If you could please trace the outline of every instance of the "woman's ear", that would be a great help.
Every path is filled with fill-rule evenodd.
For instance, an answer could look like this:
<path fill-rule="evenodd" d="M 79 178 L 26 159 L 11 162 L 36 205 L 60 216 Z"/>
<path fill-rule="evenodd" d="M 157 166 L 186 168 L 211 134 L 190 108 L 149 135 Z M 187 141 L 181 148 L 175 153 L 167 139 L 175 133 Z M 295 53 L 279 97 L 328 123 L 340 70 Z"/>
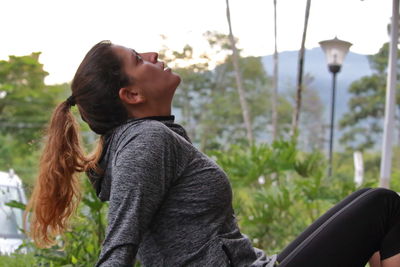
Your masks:
<path fill-rule="evenodd" d="M 119 89 L 119 96 L 122 102 L 126 104 L 140 104 L 146 101 L 140 90 L 133 87 L 124 87 Z"/>

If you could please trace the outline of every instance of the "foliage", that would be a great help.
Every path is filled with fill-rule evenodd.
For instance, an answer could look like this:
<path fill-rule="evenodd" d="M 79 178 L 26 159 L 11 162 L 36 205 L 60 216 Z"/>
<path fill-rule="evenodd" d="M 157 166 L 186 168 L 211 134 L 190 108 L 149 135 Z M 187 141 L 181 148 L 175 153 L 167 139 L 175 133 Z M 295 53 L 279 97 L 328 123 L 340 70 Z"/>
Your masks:
<path fill-rule="evenodd" d="M 364 151 L 366 149 L 373 148 L 379 137 L 382 130 L 385 102 L 386 87 L 388 58 L 389 44 L 385 43 L 376 55 L 369 56 L 370 65 L 374 72 L 371 76 L 365 76 L 351 84 L 349 91 L 352 96 L 349 102 L 349 110 L 340 121 L 340 127 L 344 129 L 344 133 L 340 140 L 341 144 L 345 144 L 348 149 Z M 400 103 L 400 96 L 398 91 L 396 103 Z"/>
<path fill-rule="evenodd" d="M 56 102 L 56 98 L 64 88 L 63 86 L 45 86 L 44 79 L 48 73 L 43 70 L 43 66 L 39 62 L 39 57 L 40 53 L 32 53 L 31 55 L 18 57 L 11 55 L 8 61 L 0 61 L 0 91 L 6 92 L 6 96 L 0 100 L 0 125 L 0 133 L 5 134 L 12 133 L 14 138 L 18 139 L 21 142 L 28 142 L 38 138 L 44 125 L 48 122 L 49 116 L 48 108 L 54 106 Z"/>
<path fill-rule="evenodd" d="M 64 99 L 69 90 L 69 84 L 53 85 L 44 85 L 44 78 L 47 74 L 39 62 L 39 53 L 34 53 L 28 56 L 17 57 L 11 55 L 8 61 L 0 61 L 0 90 L 1 94 L 0 103 L 0 170 L 6 170 L 12 167 L 23 180 L 29 198 L 29 188 L 32 184 L 36 175 L 42 142 L 43 132 L 51 114 L 51 110 Z M 26 256 L 7 257 L 7 261 L 1 261 L 13 264 L 9 266 L 69 266 L 93 266 L 98 257 L 101 242 L 104 237 L 106 206 L 98 200 L 91 186 L 86 182 L 84 186 L 83 198 L 77 214 L 71 222 L 71 231 L 66 233 L 64 237 L 60 237 L 58 244 L 50 249 L 37 249 L 31 241 L 26 240 L 22 248 L 27 248 L 31 253 Z M 83 137 L 91 146 L 96 136 L 88 133 L 88 128 L 81 123 Z M 24 209 L 24 204 L 12 202 L 9 206 Z M 33 259 L 37 264 L 30 264 Z M 75 109 L 71 110 L 76 113 Z"/>
<path fill-rule="evenodd" d="M 209 99 L 205 104 L 203 108 L 202 118 L 199 127 L 204 135 L 202 138 L 203 142 L 202 149 L 206 150 L 211 147 L 207 144 L 214 143 L 226 144 L 229 143 L 247 143 L 246 134 L 236 85 L 231 57 L 228 57 L 226 63 L 218 66 L 214 71 L 215 78 Z M 260 58 L 250 57 L 245 58 L 240 58 L 239 63 L 243 70 L 242 75 L 243 84 L 246 89 L 246 94 L 247 102 L 251 103 L 250 110 L 253 132 L 255 136 L 265 135 L 270 118 L 269 113 L 265 113 L 268 105 L 268 100 L 270 85 L 270 81 L 266 76 L 261 63 Z"/>
<path fill-rule="evenodd" d="M 261 145 L 249 147 L 233 145 L 226 151 L 214 151 L 210 154 L 227 173 L 230 178 L 234 194 L 234 206 L 242 232 L 249 236 L 252 240 L 254 245 L 264 249 L 270 253 L 275 253 L 281 250 L 303 230 L 331 206 L 356 189 L 351 173 L 346 176 L 341 173 L 331 177 L 325 177 L 326 166 L 324 157 L 319 152 L 305 153 L 296 150 L 296 142 L 279 140 L 270 145 Z"/>
<path fill-rule="evenodd" d="M 174 71 L 181 76 L 182 82 L 175 94 L 173 105 L 180 111 L 181 120 L 195 144 L 199 146 L 202 151 L 218 148 L 222 145 L 229 143 L 247 143 L 243 117 L 240 106 L 239 97 L 236 87 L 235 73 L 233 65 L 228 36 L 223 34 L 208 31 L 205 36 L 209 42 L 212 51 L 207 54 L 197 55 L 192 47 L 187 45 L 181 51 L 174 51 L 168 54 L 165 49 L 160 56 L 174 67 Z M 265 138 L 269 133 L 268 126 L 271 120 L 269 99 L 271 88 L 271 80 L 265 71 L 260 57 L 239 57 L 239 63 L 247 100 L 249 106 L 254 134 L 259 138 Z M 290 119 L 290 103 L 282 96 L 279 100 L 282 105 L 279 113 L 287 113 L 289 116 L 281 115 L 282 123 Z M 210 70 L 210 65 L 215 65 L 214 69 Z M 187 65 L 181 65 L 183 61 Z"/>
<path fill-rule="evenodd" d="M 306 74 L 303 80 L 302 97 L 301 114 L 299 123 L 298 144 L 298 148 L 302 149 L 306 151 L 323 151 L 325 143 L 325 131 L 326 127 L 325 122 L 323 117 L 324 111 L 324 106 L 320 98 L 316 89 L 312 85 L 314 78 L 308 74 Z M 282 137 L 282 130 L 281 135 Z"/>
<path fill-rule="evenodd" d="M 20 267 L 35 266 L 35 260 L 34 255 L 33 253 L 23 254 L 17 253 L 13 253 L 10 255 L 0 255 L 0 267 Z"/>
<path fill-rule="evenodd" d="M 178 120 L 186 129 L 194 144 L 203 151 L 222 148 L 228 144 L 247 144 L 246 132 L 237 89 L 236 78 L 232 58 L 231 46 L 227 35 L 216 32 L 206 32 L 204 35 L 210 45 L 207 54 L 200 53 L 188 44 L 178 51 L 171 51 L 165 46 L 160 54 L 160 58 L 168 63 L 181 77 L 182 81 L 175 93 L 173 105 Z M 272 108 L 271 104 L 272 80 L 270 76 L 265 70 L 261 57 L 243 56 L 239 52 L 239 63 L 241 70 L 241 75 L 252 122 L 252 131 L 257 141 L 272 140 Z M 301 145 L 310 150 L 321 148 L 323 131 L 322 122 L 323 107 L 316 91 L 311 86 L 312 78 L 308 74 L 304 80 L 304 99 L 303 111 L 304 115 L 300 122 L 302 128 L 306 129 L 301 135 Z M 282 94 L 278 98 L 278 136 L 287 137 L 291 128 L 292 114 L 292 102 L 295 96 Z"/>
<path fill-rule="evenodd" d="M 306 152 L 302 152 L 294 141 L 279 140 L 270 145 L 264 144 L 248 147 L 237 93 L 229 42 L 226 35 L 208 32 L 206 36 L 215 54 L 196 56 L 194 49 L 188 45 L 181 50 L 163 54 L 165 58 L 181 76 L 183 81 L 175 96 L 174 105 L 181 113 L 183 123 L 194 143 L 214 157 L 230 177 L 234 193 L 234 206 L 242 232 L 249 235 L 255 245 L 271 253 L 278 252 L 314 220 L 331 206 L 356 189 L 353 180 L 352 153 L 338 153 L 334 155 L 335 175 L 329 178 L 325 176 L 325 159 L 317 150 L 321 148 L 318 127 L 323 109 L 313 89 L 306 84 L 302 118 L 312 114 L 301 126 L 300 133 L 310 137 Z M 46 86 L 43 79 L 47 74 L 38 60 L 39 52 L 26 57 L 10 57 L 10 61 L 0 61 L 0 91 L 7 92 L 6 98 L 0 98 L 0 169 L 15 168 L 26 184 L 32 184 L 40 151 L 42 130 L 48 120 L 49 112 L 68 90 L 68 84 Z M 48 249 L 38 249 L 29 240 L 23 245 L 31 252 L 24 256 L 0 258 L 0 263 L 9 262 L 14 266 L 79 266 L 93 266 L 100 252 L 100 245 L 105 234 L 107 204 L 99 201 L 91 185 L 85 178 L 83 197 L 76 215 L 71 222 L 71 230 L 58 239 L 58 245 Z M 269 97 L 271 88 L 271 81 L 259 57 L 240 57 L 240 64 L 252 117 L 254 133 L 261 139 L 267 139 L 269 134 L 268 126 L 271 122 Z M 362 99 L 353 98 L 354 110 L 345 127 L 366 126 L 362 122 L 376 115 L 381 116 L 381 91 L 374 89 L 385 87 L 380 76 L 385 70 L 384 50 L 380 56 L 370 58 L 379 73 L 354 85 L 354 95 Z M 292 110 L 289 96 L 281 95 L 279 99 L 279 132 L 282 137 L 289 132 Z M 364 152 L 366 180 L 363 186 L 375 186 L 379 171 L 379 155 Z M 96 135 L 89 133 L 87 125 L 82 125 L 84 140 L 91 145 Z M 400 190 L 398 179 L 392 179 L 392 187 Z M 10 203 L 14 207 L 24 209 L 22 204 Z M 400 151 L 395 151 L 395 156 L 400 163 Z M 396 170 L 392 176 L 400 178 L 400 173 Z M 356 113 L 360 108 L 365 113 Z M 215 69 L 209 69 L 214 63 Z"/>
<path fill-rule="evenodd" d="M 105 234 L 106 220 L 105 214 L 108 206 L 105 202 L 101 202 L 87 178 L 83 184 L 84 188 L 83 197 L 78 210 L 71 223 L 70 231 L 66 232 L 64 236 L 57 237 L 57 244 L 50 248 L 42 249 L 35 246 L 33 242 L 26 239 L 20 249 L 26 248 L 29 252 L 33 254 L 36 266 L 71 266 L 80 267 L 93 266 L 97 261 L 100 250 L 101 244 Z M 11 206 L 24 209 L 24 205 L 13 202 Z"/>
<path fill-rule="evenodd" d="M 173 51 L 171 55 L 166 55 L 167 51 L 162 51 L 160 56 L 165 58 L 169 66 L 170 65 L 174 65 L 174 72 L 178 73 L 182 79 L 179 88 L 176 92 L 173 101 L 173 106 L 180 110 L 182 118 L 182 124 L 185 128 L 193 140 L 197 140 L 199 137 L 196 127 L 201 116 L 202 109 L 208 99 L 210 92 L 212 73 L 208 69 L 208 60 L 204 62 L 191 63 L 188 65 L 182 66 L 178 65 L 182 62 L 186 63 L 193 62 L 195 57 L 193 48 L 187 44 L 181 52 Z M 207 58 L 204 54 L 202 57 Z"/>
<path fill-rule="evenodd" d="M 41 138 L 44 128 L 51 114 L 49 111 L 54 107 L 61 93 L 66 90 L 67 84 L 47 86 L 43 82 L 48 73 L 43 70 L 43 66 L 39 61 L 40 53 L 32 53 L 31 55 L 23 56 L 10 56 L 8 61 L 4 60 L 0 61 L 0 93 L 5 97 L 0 98 L 0 169 L 5 170 L 12 168 L 29 182 L 33 180 L 33 174 L 36 173 L 36 165 Z"/>
<path fill-rule="evenodd" d="M 351 162 L 347 154 L 335 155 L 338 159 L 335 168 L 335 176 L 329 178 L 325 176 L 326 166 L 324 156 L 317 152 L 305 153 L 298 150 L 294 141 L 287 141 L 279 140 L 270 145 L 264 144 L 255 145 L 250 147 L 237 145 L 232 145 L 226 150 L 216 150 L 209 153 L 227 173 L 232 185 L 234 194 L 234 205 L 241 231 L 250 237 L 254 245 L 270 253 L 277 253 L 292 241 L 295 237 L 324 212 L 344 197 L 357 189 L 352 179 L 352 167 L 345 162 Z M 36 264 L 42 266 L 93 266 L 99 254 L 101 241 L 104 236 L 105 224 L 105 214 L 107 210 L 107 204 L 100 202 L 89 182 L 85 178 L 83 200 L 80 205 L 78 212 L 71 225 L 71 230 L 64 237 L 60 237 L 58 245 L 48 249 L 39 249 L 29 242 L 25 245 L 33 253 Z M 367 154 L 365 158 L 368 172 L 376 172 L 376 155 Z M 369 176 L 363 186 L 373 186 Z M 12 203 L 13 207 L 24 208 L 16 203 Z"/>

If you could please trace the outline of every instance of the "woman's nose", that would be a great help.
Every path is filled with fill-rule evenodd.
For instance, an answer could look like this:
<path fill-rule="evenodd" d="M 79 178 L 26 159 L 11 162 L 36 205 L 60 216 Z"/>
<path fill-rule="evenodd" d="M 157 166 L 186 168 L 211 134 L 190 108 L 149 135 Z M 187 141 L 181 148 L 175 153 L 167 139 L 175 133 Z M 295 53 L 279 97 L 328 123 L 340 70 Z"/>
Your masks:
<path fill-rule="evenodd" d="M 147 52 L 145 53 L 141 53 L 140 55 L 146 60 L 153 63 L 156 63 L 158 59 L 158 53 L 154 52 Z"/>
<path fill-rule="evenodd" d="M 152 53 L 153 61 L 156 62 L 158 61 L 158 53 L 154 52 Z"/>

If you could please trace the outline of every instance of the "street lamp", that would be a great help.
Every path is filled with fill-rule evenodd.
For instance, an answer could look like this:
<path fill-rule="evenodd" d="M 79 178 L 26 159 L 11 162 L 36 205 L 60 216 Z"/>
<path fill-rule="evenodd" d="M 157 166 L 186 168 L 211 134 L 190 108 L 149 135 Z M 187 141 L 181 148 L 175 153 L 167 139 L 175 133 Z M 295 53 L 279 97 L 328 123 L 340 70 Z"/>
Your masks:
<path fill-rule="evenodd" d="M 336 37 L 333 39 L 319 42 L 319 43 L 325 54 L 329 70 L 332 74 L 332 92 L 331 113 L 330 136 L 329 153 L 329 157 L 328 176 L 332 176 L 332 158 L 333 144 L 334 120 L 335 106 L 336 84 L 336 75 L 340 70 L 345 57 L 352 43 L 340 40 Z"/>

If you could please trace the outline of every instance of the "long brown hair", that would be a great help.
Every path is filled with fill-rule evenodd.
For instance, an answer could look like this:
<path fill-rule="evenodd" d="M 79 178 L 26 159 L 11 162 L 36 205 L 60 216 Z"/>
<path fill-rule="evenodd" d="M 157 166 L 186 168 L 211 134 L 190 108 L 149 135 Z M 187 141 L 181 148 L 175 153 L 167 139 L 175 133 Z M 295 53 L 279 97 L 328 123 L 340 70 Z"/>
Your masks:
<path fill-rule="evenodd" d="M 68 228 L 69 219 L 77 209 L 81 196 L 78 173 L 90 170 L 101 172 L 97 164 L 102 152 L 103 142 L 103 135 L 128 119 L 126 110 L 119 99 L 118 92 L 120 88 L 132 82 L 122 70 L 122 61 L 113 51 L 111 41 L 102 41 L 94 46 L 87 54 L 80 65 L 74 77 L 71 88 L 73 93 L 70 99 L 59 104 L 54 110 L 47 129 L 44 147 L 39 164 L 39 173 L 30 199 L 24 212 L 25 230 L 39 247 L 49 247 L 55 243 L 54 238 L 58 235 L 63 234 Z M 86 156 L 80 145 L 79 126 L 70 109 L 75 104 L 77 105 L 80 115 L 93 131 L 101 136 L 97 147 L 91 155 Z M 30 231 L 28 231 L 26 222 L 29 215 L 30 219 Z"/>

